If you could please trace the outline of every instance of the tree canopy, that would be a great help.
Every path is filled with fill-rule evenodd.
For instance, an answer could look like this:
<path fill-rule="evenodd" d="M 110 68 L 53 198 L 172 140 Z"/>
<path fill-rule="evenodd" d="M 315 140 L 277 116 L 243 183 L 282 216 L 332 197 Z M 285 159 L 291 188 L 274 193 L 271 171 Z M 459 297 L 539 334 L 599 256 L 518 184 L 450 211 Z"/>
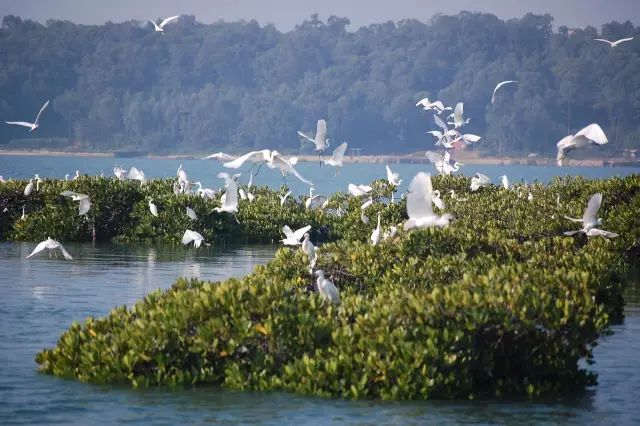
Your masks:
<path fill-rule="evenodd" d="M 595 121 L 603 127 L 614 151 L 640 146 L 640 38 L 613 48 L 593 38 L 616 39 L 640 35 L 639 28 L 628 22 L 573 30 L 563 26 L 554 31 L 552 16 L 528 14 L 521 18 L 504 21 L 491 14 L 463 12 L 454 16 L 437 15 L 428 23 L 412 20 L 375 24 L 348 31 L 349 19 L 332 16 L 324 23 L 315 14 L 286 34 L 271 25 L 261 26 L 254 21 L 198 23 L 194 16 L 184 15 L 166 27 L 164 34 L 154 32 L 150 24 L 132 21 L 95 26 L 52 20 L 42 24 L 10 15 L 3 18 L 0 39 L 0 112 L 2 120 L 33 120 L 44 100 L 51 99 L 51 105 L 42 119 L 38 138 L 69 138 L 70 144 L 87 149 L 140 149 L 162 152 L 244 151 L 257 148 L 277 149 L 284 152 L 312 151 L 312 145 L 301 142 L 295 130 L 314 132 L 317 118 L 326 118 L 333 147 L 344 141 L 366 153 L 404 153 L 433 148 L 433 138 L 424 132 L 435 129 L 432 114 L 414 106 L 425 95 L 451 106 L 461 100 L 471 121 L 465 130 L 483 136 L 480 148 L 501 154 L 554 151 L 558 139 Z M 3 124 L 0 128 L 0 145 L 16 138 L 29 137 L 25 129 Z M 500 80 L 519 80 L 518 84 L 503 87 L 491 105 L 492 90 Z"/>

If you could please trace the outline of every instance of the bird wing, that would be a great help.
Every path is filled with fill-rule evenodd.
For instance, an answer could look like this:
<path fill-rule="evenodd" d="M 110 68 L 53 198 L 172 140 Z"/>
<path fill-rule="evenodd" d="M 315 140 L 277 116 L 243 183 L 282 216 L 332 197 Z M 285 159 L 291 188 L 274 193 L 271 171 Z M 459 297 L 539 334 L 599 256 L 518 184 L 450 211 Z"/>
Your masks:
<path fill-rule="evenodd" d="M 314 142 L 318 145 L 323 145 L 325 142 L 327 131 L 327 125 L 325 119 L 321 119 L 317 121 L 317 128 Z"/>
<path fill-rule="evenodd" d="M 265 161 L 268 157 L 270 153 L 269 149 L 264 149 L 266 150 L 253 151 L 239 157 L 234 160 L 227 162 L 223 163 L 223 167 L 229 168 L 236 169 L 240 167 L 247 161 L 251 161 L 255 162 L 260 161 Z"/>
<path fill-rule="evenodd" d="M 41 116 L 44 111 L 48 106 L 49 104 L 49 100 L 47 100 L 44 104 L 39 111 L 35 120 L 34 124 L 36 124 L 38 123 Z"/>
<path fill-rule="evenodd" d="M 17 122 L 5 121 L 5 123 L 10 124 L 22 126 L 31 128 L 33 125 L 33 123 L 18 121 Z"/>
<path fill-rule="evenodd" d="M 621 43 L 633 40 L 633 37 L 628 37 L 630 38 L 626 38 L 620 39 L 615 41 L 614 44 L 617 45 L 621 44 Z"/>
<path fill-rule="evenodd" d="M 597 220 L 597 214 L 602 202 L 602 193 L 595 193 L 590 199 L 584 212 L 582 220 L 583 224 L 595 223 Z"/>
<path fill-rule="evenodd" d="M 79 199 L 79 215 L 85 215 L 89 210 L 91 206 L 91 203 L 89 197 L 85 198 Z"/>
<path fill-rule="evenodd" d="M 619 236 L 619 234 L 597 228 L 591 228 L 587 233 L 588 236 L 600 236 L 608 238 L 614 238 Z"/>
<path fill-rule="evenodd" d="M 464 107 L 463 102 L 458 102 L 455 107 L 454 112 L 454 119 L 455 127 L 461 127 L 463 123 L 463 113 Z"/>
<path fill-rule="evenodd" d="M 517 81 L 509 80 L 505 81 L 503 81 L 497 84 L 493 92 L 491 103 L 494 103 L 495 97 L 496 92 L 503 86 L 507 84 L 513 83 L 517 83 Z"/>
<path fill-rule="evenodd" d="M 387 180 L 390 182 L 394 181 L 394 176 L 392 171 L 388 165 L 385 165 L 387 176 Z"/>
<path fill-rule="evenodd" d="M 608 140 L 604 132 L 600 126 L 596 123 L 592 123 L 576 133 L 575 137 L 582 136 L 592 142 L 596 144 L 601 145 L 608 143 Z"/>
<path fill-rule="evenodd" d="M 159 27 L 162 28 L 170 22 L 180 17 L 178 16 L 180 15 L 174 15 L 176 16 L 172 16 L 165 19 L 160 23 Z"/>
<path fill-rule="evenodd" d="M 344 142 L 334 150 L 332 156 L 331 160 L 335 162 L 342 162 L 347 146 L 347 142 Z"/>
<path fill-rule="evenodd" d="M 189 207 L 186 207 L 186 212 L 187 216 L 193 220 L 197 220 L 197 216 L 194 210 Z"/>
<path fill-rule="evenodd" d="M 567 216 L 563 216 L 564 218 L 573 222 L 583 223 L 583 219 L 573 218 Z"/>
<path fill-rule="evenodd" d="M 604 42 L 610 45 L 613 45 L 614 43 L 610 41 L 605 39 L 598 38 L 593 40 L 598 41 Z"/>
<path fill-rule="evenodd" d="M 186 230 L 181 240 L 182 244 L 187 245 L 192 242 L 195 238 L 194 231 L 188 230 Z"/>
<path fill-rule="evenodd" d="M 312 226 L 308 225 L 304 227 L 299 229 L 298 229 L 294 232 L 293 232 L 291 236 L 297 241 L 299 241 L 303 238 L 304 234 L 308 232 L 311 228 L 311 227 Z M 289 231 L 291 231 L 290 228 Z M 284 227 L 283 230 L 284 232 Z"/>
<path fill-rule="evenodd" d="M 226 161 L 224 162 L 235 160 L 237 157 L 221 152 L 218 152 L 202 158 L 205 159 L 215 159 L 219 161 Z"/>
<path fill-rule="evenodd" d="M 34 250 L 25 258 L 27 259 L 31 258 L 31 257 L 45 249 L 48 242 L 48 240 L 41 242 L 34 248 Z"/>
<path fill-rule="evenodd" d="M 129 179 L 139 180 L 143 180 L 144 178 L 144 174 L 135 167 L 132 167 L 129 171 L 127 177 Z"/>
<path fill-rule="evenodd" d="M 281 229 L 282 233 L 285 235 L 286 239 L 291 239 L 294 237 L 294 233 L 288 225 L 284 225 Z"/>
<path fill-rule="evenodd" d="M 489 184 L 491 181 L 490 177 L 489 177 L 486 175 L 480 173 L 476 173 L 476 175 L 480 183 L 485 184 Z"/>
<path fill-rule="evenodd" d="M 474 143 L 480 140 L 481 138 L 482 137 L 472 134 L 466 134 L 462 135 L 462 137 L 463 140 L 468 143 Z"/>
<path fill-rule="evenodd" d="M 308 141 L 315 144 L 315 139 L 314 139 L 300 131 L 297 131 L 298 135 L 303 138 L 307 141 Z"/>
<path fill-rule="evenodd" d="M 67 190 L 66 190 L 61 193 L 62 196 L 71 197 L 82 195 L 84 195 L 85 194 L 80 194 L 76 192 Z"/>
<path fill-rule="evenodd" d="M 292 174 L 301 181 L 311 186 L 313 186 L 312 182 L 304 178 L 285 158 L 278 154 L 273 157 L 273 164 L 277 167 L 282 171 L 287 173 Z"/>
<path fill-rule="evenodd" d="M 442 161 L 442 155 L 432 151 L 427 151 L 425 155 L 429 161 L 433 163 L 434 165 L 439 162 Z"/>
<path fill-rule="evenodd" d="M 410 219 L 428 216 L 433 216 L 432 203 L 432 193 L 433 189 L 430 176 L 429 174 L 420 171 L 412 180 L 409 186 L 409 192 L 407 196 L 407 213 Z"/>
<path fill-rule="evenodd" d="M 55 245 L 60 249 L 65 259 L 69 260 L 73 260 L 72 256 L 71 256 L 63 246 L 63 245 L 56 241 L 54 241 Z"/>
<path fill-rule="evenodd" d="M 233 208 L 237 209 L 238 205 L 238 190 L 237 183 L 233 179 L 227 180 L 227 188 L 224 206 L 226 207 Z"/>
<path fill-rule="evenodd" d="M 423 98 L 417 102 L 415 106 L 417 107 L 419 106 L 426 107 L 430 102 L 428 98 Z"/>
<path fill-rule="evenodd" d="M 434 121 L 437 126 L 443 129 L 443 133 L 444 131 L 445 133 L 449 131 L 448 125 L 438 116 L 436 115 L 434 115 Z"/>
<path fill-rule="evenodd" d="M 148 21 L 151 22 L 156 30 L 158 30 L 158 31 L 162 29 L 154 22 L 156 21 L 150 20 Z"/>

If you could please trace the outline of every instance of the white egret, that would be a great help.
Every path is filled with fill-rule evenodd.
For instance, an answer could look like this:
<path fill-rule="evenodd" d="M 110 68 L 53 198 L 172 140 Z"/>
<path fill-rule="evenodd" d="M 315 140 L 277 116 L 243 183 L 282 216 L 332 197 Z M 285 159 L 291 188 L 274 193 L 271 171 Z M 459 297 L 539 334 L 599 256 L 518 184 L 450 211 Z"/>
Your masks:
<path fill-rule="evenodd" d="M 634 37 L 630 37 L 628 38 L 624 38 L 614 41 L 613 42 L 606 39 L 604 39 L 598 38 L 593 40 L 598 41 L 604 42 L 610 45 L 611 49 L 612 48 L 616 47 L 622 43 L 627 42 L 633 40 Z"/>
<path fill-rule="evenodd" d="M 182 167 L 182 164 L 180 164 L 178 169 L 177 170 L 178 183 L 182 186 L 183 190 L 184 190 L 189 183 L 188 176 L 186 172 Z"/>
<path fill-rule="evenodd" d="M 72 180 L 76 180 L 80 178 L 81 176 L 79 170 L 76 170 L 75 173 L 74 178 L 73 176 Z"/>
<path fill-rule="evenodd" d="M 311 228 L 310 224 L 295 231 L 292 231 L 288 225 L 286 225 L 281 229 L 285 236 L 285 239 L 280 240 L 284 245 L 288 245 L 295 246 L 302 245 L 301 239 L 305 236 Z"/>
<path fill-rule="evenodd" d="M 31 258 L 36 254 L 44 250 L 49 250 L 49 257 L 51 257 L 51 252 L 56 249 L 60 249 L 65 259 L 69 260 L 73 260 L 72 257 L 60 243 L 48 237 L 48 239 L 44 241 L 39 243 L 34 249 L 26 258 L 27 259 Z"/>
<path fill-rule="evenodd" d="M 23 192 L 24 196 L 27 197 L 32 193 L 34 185 L 33 179 L 29 179 L 29 183 L 26 186 Z"/>
<path fill-rule="evenodd" d="M 399 177 L 399 173 L 395 172 L 397 173 L 392 172 L 392 171 L 388 165 L 385 166 L 387 175 L 387 179 L 390 184 L 394 186 L 398 186 L 400 185 L 402 181 Z"/>
<path fill-rule="evenodd" d="M 332 166 L 337 168 L 336 175 L 340 174 L 340 171 L 343 166 L 343 159 L 345 152 L 347 148 L 347 144 L 348 143 L 344 142 L 335 149 L 334 150 L 332 156 L 329 160 L 324 161 L 325 164 Z"/>
<path fill-rule="evenodd" d="M 318 277 L 316 282 L 319 294 L 326 300 L 333 304 L 340 304 L 340 297 L 339 292 L 335 285 L 329 280 L 325 278 L 323 270 L 319 270 L 314 273 Z"/>
<path fill-rule="evenodd" d="M 426 111 L 430 110 L 434 110 L 437 114 L 441 114 L 443 111 L 452 109 L 449 107 L 445 107 L 443 103 L 438 100 L 432 102 L 426 97 L 416 103 L 416 107 L 420 106 Z"/>
<path fill-rule="evenodd" d="M 608 140 L 603 130 L 598 124 L 592 123 L 582 129 L 574 135 L 569 135 L 560 140 L 557 144 L 558 151 L 557 156 L 557 162 L 558 166 L 562 166 L 567 153 L 577 148 L 581 148 L 591 144 L 603 145 L 608 143 Z"/>
<path fill-rule="evenodd" d="M 582 229 L 575 231 L 570 231 L 564 232 L 564 235 L 570 236 L 579 233 L 584 233 L 589 237 L 596 236 L 600 236 L 608 238 L 614 238 L 619 236 L 619 234 L 612 232 L 599 229 L 597 228 L 603 223 L 601 218 L 597 218 L 597 214 L 602 202 L 603 197 L 601 193 L 595 193 L 590 199 L 581 219 L 572 218 L 565 216 L 565 218 L 574 222 L 582 223 Z"/>
<path fill-rule="evenodd" d="M 229 162 L 234 160 L 238 157 L 221 152 L 218 152 L 202 158 L 204 160 L 209 159 L 213 159 L 217 160 L 221 162 Z"/>
<path fill-rule="evenodd" d="M 377 218 L 377 226 L 373 231 L 370 238 L 372 243 L 374 246 L 380 243 L 381 239 L 381 215 L 379 211 Z"/>
<path fill-rule="evenodd" d="M 314 195 L 315 188 L 314 187 L 310 187 L 309 194 L 309 198 L 305 201 L 305 205 L 306 209 L 312 209 L 317 208 L 321 206 L 328 200 L 326 196 L 320 195 Z"/>
<path fill-rule="evenodd" d="M 155 29 L 156 32 L 164 33 L 164 27 L 169 23 L 179 18 L 180 15 L 176 15 L 167 18 L 162 21 L 159 25 L 154 22 L 156 21 L 150 20 L 149 20 L 153 25 Z"/>
<path fill-rule="evenodd" d="M 291 194 L 293 192 L 289 191 L 287 193 L 283 195 L 284 196 L 279 195 L 280 201 L 280 205 L 283 207 L 287 199 Z"/>
<path fill-rule="evenodd" d="M 127 171 L 120 166 L 115 166 L 113 170 L 114 174 L 118 180 L 126 180 L 127 178 Z"/>
<path fill-rule="evenodd" d="M 501 178 L 502 185 L 505 190 L 509 190 L 510 188 L 510 182 L 507 176 L 506 175 L 502 175 Z"/>
<path fill-rule="evenodd" d="M 433 213 L 432 204 L 433 189 L 430 174 L 419 172 L 410 183 L 407 198 L 407 214 L 409 218 L 404 224 L 404 229 L 407 230 L 414 228 L 420 228 L 436 226 L 441 227 L 446 227 L 450 224 L 451 214 L 446 214 L 439 216 Z"/>
<path fill-rule="evenodd" d="M 199 248 L 205 239 L 201 234 L 195 231 L 191 230 L 186 230 L 182 238 L 182 245 L 189 245 L 192 241 L 195 248 Z M 205 245 L 209 246 L 210 244 L 205 242 Z"/>
<path fill-rule="evenodd" d="M 79 201 L 79 216 L 85 215 L 89 210 L 91 206 L 90 199 L 88 195 L 66 190 L 61 193 L 62 196 L 70 197 L 74 201 Z"/>
<path fill-rule="evenodd" d="M 310 272 L 315 267 L 317 260 L 317 250 L 315 246 L 311 243 L 308 232 L 304 234 L 304 238 L 302 242 L 301 249 L 307 256 L 309 260 L 310 264 Z"/>
<path fill-rule="evenodd" d="M 320 153 L 322 153 L 329 145 L 329 139 L 326 138 L 327 130 L 327 125 L 325 119 L 321 119 L 317 121 L 317 127 L 315 137 L 313 138 L 307 135 L 300 131 L 296 133 L 305 140 L 315 144 L 316 148 L 314 149 Z"/>
<path fill-rule="evenodd" d="M 435 206 L 440 210 L 444 210 L 446 208 L 444 202 L 441 197 L 441 194 L 439 190 L 433 190 L 432 193 L 432 201 Z"/>
<path fill-rule="evenodd" d="M 529 191 L 527 198 L 528 201 L 533 201 L 533 197 L 534 198 L 532 193 L 530 192 Z"/>
<path fill-rule="evenodd" d="M 473 134 L 460 134 L 457 138 L 452 141 L 452 145 L 453 144 L 461 140 L 465 142 L 468 145 L 479 141 L 481 138 L 480 136 Z"/>
<path fill-rule="evenodd" d="M 26 212 L 24 204 L 22 207 L 22 213 L 21 220 L 25 220 L 26 218 Z M 6 212 L 6 207 L 5 210 Z"/>
<path fill-rule="evenodd" d="M 158 217 L 158 211 L 157 206 L 153 203 L 153 199 L 149 199 L 148 203 L 149 209 L 152 215 L 156 217 Z"/>
<path fill-rule="evenodd" d="M 394 238 L 397 234 L 397 227 L 395 226 L 391 226 L 388 230 L 383 233 L 382 240 L 385 241 L 390 240 L 388 239 Z"/>
<path fill-rule="evenodd" d="M 297 172 L 297 171 L 290 162 L 276 151 L 272 151 L 265 149 L 266 150 L 253 151 L 239 157 L 232 161 L 224 163 L 223 166 L 227 168 L 237 169 L 243 165 L 247 160 L 256 163 L 265 163 L 270 168 L 278 168 L 283 174 L 292 174 L 301 181 L 311 186 L 314 184 L 307 180 Z"/>
<path fill-rule="evenodd" d="M 34 179 L 36 184 L 36 191 L 40 191 L 39 190 L 40 183 L 44 182 L 39 176 L 37 173 L 34 175 Z"/>
<path fill-rule="evenodd" d="M 348 184 L 348 191 L 354 196 L 360 196 L 365 195 L 372 191 L 373 187 L 366 185 L 362 185 Z"/>
<path fill-rule="evenodd" d="M 190 219 L 195 221 L 199 219 L 198 218 L 197 215 L 193 209 L 187 206 L 186 209 L 186 214 Z"/>
<path fill-rule="evenodd" d="M 491 183 L 491 179 L 487 176 L 483 174 L 479 173 L 476 173 L 476 176 L 471 178 L 471 184 L 470 188 L 472 192 L 476 191 L 480 188 L 488 185 Z"/>
<path fill-rule="evenodd" d="M 466 124 L 469 123 L 470 119 L 464 119 L 463 114 L 464 110 L 464 106 L 463 102 L 458 102 L 455 108 L 454 109 L 454 113 L 452 114 L 453 118 L 453 122 L 451 122 L 447 123 L 453 125 L 456 129 L 460 128 Z"/>
<path fill-rule="evenodd" d="M 221 207 L 214 208 L 214 211 L 219 212 L 238 213 L 238 189 L 236 181 L 232 177 L 225 173 L 221 173 L 217 175 L 225 180 L 227 188 Z"/>
<path fill-rule="evenodd" d="M 127 178 L 132 180 L 136 180 L 140 181 L 143 186 L 146 182 L 146 178 L 144 173 L 136 168 L 137 167 L 131 167 L 127 175 Z"/>
<path fill-rule="evenodd" d="M 517 83 L 519 81 L 511 80 L 506 80 L 508 81 L 503 81 L 497 84 L 494 89 L 491 100 L 492 105 L 495 101 L 495 96 L 497 91 L 503 86 L 507 84 Z"/>
<path fill-rule="evenodd" d="M 239 188 L 238 191 L 239 195 L 241 200 L 246 200 L 247 198 L 246 194 L 243 188 Z"/>
<path fill-rule="evenodd" d="M 42 114 L 49 104 L 49 100 L 47 100 L 41 108 L 34 122 L 34 123 L 18 121 L 15 122 L 5 121 L 5 123 L 15 125 L 24 126 L 22 127 L 27 127 L 30 129 L 29 132 L 32 132 L 36 130 L 39 126 L 39 120 Z"/>
<path fill-rule="evenodd" d="M 197 193 L 202 197 L 205 198 L 214 198 L 216 194 L 216 191 L 212 189 L 208 188 L 203 188 L 201 182 L 194 182 L 194 185 L 198 185 Z"/>

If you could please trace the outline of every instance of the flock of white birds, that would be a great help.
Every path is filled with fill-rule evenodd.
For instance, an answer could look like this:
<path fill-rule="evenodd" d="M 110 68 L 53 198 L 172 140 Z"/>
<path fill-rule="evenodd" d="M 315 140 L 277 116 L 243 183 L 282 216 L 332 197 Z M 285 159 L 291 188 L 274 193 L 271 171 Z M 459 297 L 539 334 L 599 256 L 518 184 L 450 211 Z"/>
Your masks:
<path fill-rule="evenodd" d="M 238 198 L 253 201 L 255 197 L 250 191 L 254 178 L 253 168 L 265 166 L 271 169 L 278 169 L 284 177 L 291 175 L 310 186 L 309 195 L 305 202 L 306 209 L 325 208 L 328 203 L 328 197 L 314 193 L 313 183 L 296 171 L 297 157 L 287 157 L 274 150 L 265 149 L 235 156 L 220 152 L 203 158 L 221 161 L 224 167 L 233 170 L 239 169 L 246 163 L 251 163 L 250 178 L 247 192 L 237 186 L 238 174 L 219 173 L 218 177 L 224 180 L 225 189 L 219 199 L 220 206 L 213 208 L 215 212 L 235 215 L 238 211 Z M 431 151 L 426 151 L 426 156 L 440 174 L 447 175 L 457 172 L 462 164 L 452 159 L 451 150 L 459 143 L 470 145 L 481 141 L 481 136 L 461 131 L 471 120 L 464 117 L 464 104 L 460 101 L 453 108 L 446 107 L 441 100 L 432 101 L 425 97 L 417 102 L 416 106 L 434 113 L 434 122 L 440 129 L 427 132 L 436 138 L 435 146 L 445 148 L 442 154 Z M 411 181 L 406 196 L 407 219 L 402 226 L 405 231 L 416 228 L 439 227 L 449 227 L 452 217 L 450 213 L 436 214 L 433 207 L 441 211 L 446 208 L 439 191 L 433 189 L 430 173 L 419 172 Z M 593 122 L 573 135 L 568 135 L 558 142 L 557 164 L 561 167 L 568 152 L 592 144 L 603 145 L 609 141 L 600 126 Z M 313 144 L 322 164 L 336 168 L 336 175 L 340 173 L 347 146 L 346 142 L 336 147 L 328 161 L 322 158 L 329 145 L 326 120 L 320 118 L 317 122 L 315 135 L 297 132 L 302 139 Z M 618 234 L 600 229 L 603 220 L 596 216 L 602 202 L 602 194 L 598 193 L 590 198 L 582 219 L 565 218 L 582 224 L 582 229 L 564 232 L 567 237 L 582 232 L 588 236 L 617 237 Z M 294 231 L 286 224 L 282 229 L 285 238 L 280 241 L 285 245 L 298 246 L 309 257 L 309 273 L 314 272 L 318 255 L 317 248 L 310 240 L 311 226 L 307 225 Z M 203 188 L 201 182 L 190 182 L 186 171 L 180 165 L 177 171 L 177 178 L 173 188 L 175 194 L 192 194 L 212 199 L 218 196 L 219 192 L 209 188 Z M 331 303 L 339 303 L 340 297 L 338 289 L 325 275 L 323 270 L 316 270 L 318 292 Z M 347 189 L 352 196 L 369 198 L 362 204 L 361 220 L 368 224 L 369 220 L 364 211 L 373 204 L 372 186 L 349 184 Z M 398 226 L 383 227 L 378 212 L 377 225 L 370 236 L 371 244 L 376 245 L 397 235 Z M 67 260 L 74 259 L 59 242 L 49 238 L 36 246 L 27 259 L 45 250 L 49 250 L 49 257 L 59 249 Z M 145 174 L 133 166 L 129 171 L 117 166 L 112 170 L 118 180 L 138 180 L 142 186 L 148 182 Z M 78 215 L 87 215 L 91 207 L 90 195 L 65 190 L 60 194 L 78 202 Z M 201 234 L 194 230 L 186 229 L 182 239 L 184 245 L 192 244 L 197 248 L 203 244 L 210 245 Z M 48 99 L 38 112 L 34 122 L 10 121 L 5 123 L 27 127 L 31 133 L 38 128 L 43 113 L 49 105 Z M 478 172 L 471 180 L 471 192 L 491 184 L 491 178 Z M 26 198 L 34 191 L 34 180 L 37 192 L 42 181 L 37 174 L 25 187 L 24 194 Z M 387 165 L 386 172 L 388 182 L 395 187 L 401 184 L 400 176 Z M 164 34 L 166 25 L 179 19 L 177 15 L 164 19 L 159 25 L 152 21 L 155 31 Z M 499 82 L 494 88 L 491 99 L 493 105 L 500 89 L 506 85 L 519 83 L 515 79 Z M 630 37 L 612 42 L 604 39 L 595 39 L 607 43 L 613 48 L 634 38 Z M 158 206 L 149 198 L 149 214 L 159 217 Z M 195 222 L 198 218 L 194 210 L 187 206 L 185 214 Z M 502 185 L 505 190 L 510 190 L 510 183 L 507 176 L 502 175 Z M 292 191 L 280 196 L 280 205 L 284 206 Z M 464 202 L 451 189 L 450 194 L 452 199 Z M 445 121 L 440 116 L 446 111 L 452 111 Z M 340 216 L 344 212 L 339 208 L 336 213 Z M 81 177 L 77 170 L 74 179 Z M 22 220 L 26 215 L 23 207 Z M 533 199 L 530 192 L 527 199 Z"/>

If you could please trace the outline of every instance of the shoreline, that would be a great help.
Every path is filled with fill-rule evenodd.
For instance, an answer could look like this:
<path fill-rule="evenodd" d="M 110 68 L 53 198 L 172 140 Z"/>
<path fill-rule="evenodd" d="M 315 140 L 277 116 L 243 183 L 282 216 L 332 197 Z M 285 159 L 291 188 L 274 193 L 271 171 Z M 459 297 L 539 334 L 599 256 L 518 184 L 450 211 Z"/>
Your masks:
<path fill-rule="evenodd" d="M 478 165 L 520 165 L 543 166 L 556 166 L 555 158 L 538 156 L 534 157 L 510 157 L 490 156 L 482 157 L 474 152 L 457 152 L 454 157 L 463 164 Z M 0 157 L 7 156 L 33 156 L 56 157 L 86 157 L 123 159 L 115 156 L 113 152 L 78 151 L 73 152 L 50 150 L 0 150 Z M 363 155 L 357 156 L 345 155 L 343 163 L 366 163 L 377 164 L 386 163 L 390 164 L 409 163 L 421 164 L 429 162 L 427 158 L 418 154 L 407 154 L 403 155 Z M 608 159 L 565 159 L 565 166 L 597 167 L 616 166 L 640 167 L 640 159 L 618 158 Z M 176 154 L 158 155 L 150 154 L 143 157 L 127 157 L 130 158 L 142 158 L 158 160 L 200 159 L 208 154 Z M 289 155 L 297 157 L 299 161 L 308 162 L 318 161 L 318 157 L 314 155 Z"/>

